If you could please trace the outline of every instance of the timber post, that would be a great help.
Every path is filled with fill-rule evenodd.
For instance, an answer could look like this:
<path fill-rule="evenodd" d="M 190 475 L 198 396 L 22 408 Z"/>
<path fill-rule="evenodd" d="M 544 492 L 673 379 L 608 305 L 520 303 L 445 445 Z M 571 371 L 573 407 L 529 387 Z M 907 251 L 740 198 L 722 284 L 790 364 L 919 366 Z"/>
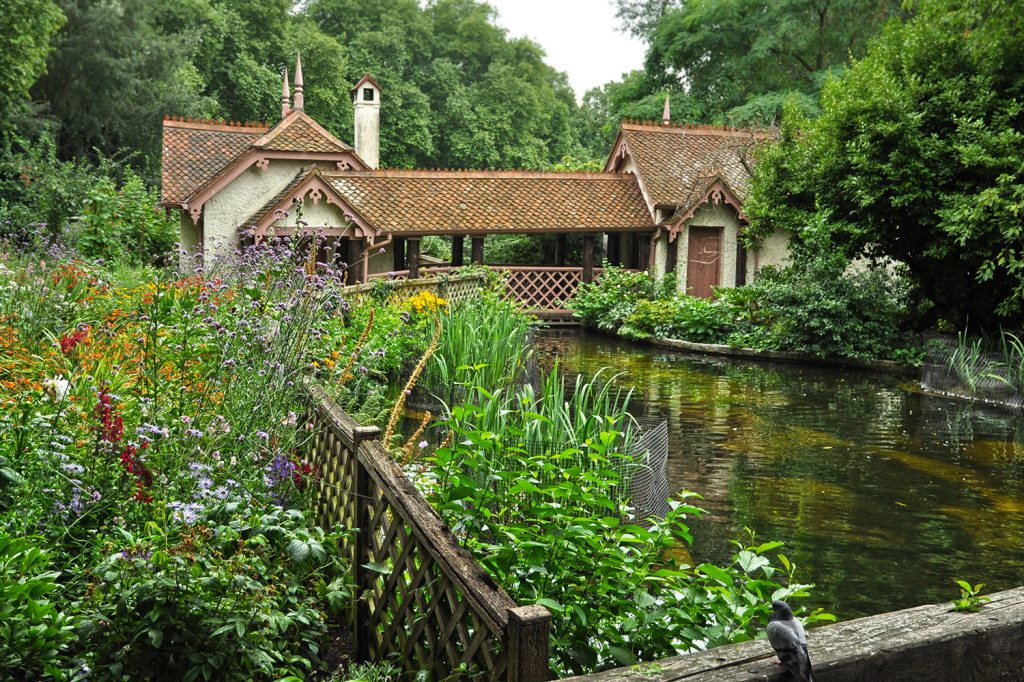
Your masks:
<path fill-rule="evenodd" d="M 592 283 L 594 279 L 594 241 L 595 239 L 593 234 L 584 235 L 583 252 L 583 260 L 582 283 Z"/>
<path fill-rule="evenodd" d="M 392 269 L 395 271 L 401 271 L 406 269 L 406 240 L 401 237 L 394 237 L 392 246 L 393 254 L 393 265 Z"/>
<path fill-rule="evenodd" d="M 546 608 L 538 605 L 515 607 L 508 611 L 508 641 L 509 651 L 507 679 L 511 682 L 541 682 L 550 679 L 549 654 L 551 615 Z"/>
<path fill-rule="evenodd" d="M 460 267 L 464 265 L 464 237 L 461 235 L 453 235 L 452 238 L 451 265 L 453 266 Z"/>
<path fill-rule="evenodd" d="M 365 566 L 370 561 L 371 519 L 372 480 L 368 470 L 358 459 L 358 450 L 364 441 L 380 439 L 381 429 L 375 426 L 358 426 L 353 429 L 353 435 L 350 451 L 355 465 L 355 517 L 354 521 L 356 530 L 353 546 L 352 566 L 355 585 L 355 621 L 353 629 L 353 639 L 356 660 L 362 662 L 370 660 L 370 642 L 368 638 L 372 635 L 370 620 L 369 605 L 362 595 L 365 590 L 369 589 L 373 576 Z"/>
<path fill-rule="evenodd" d="M 567 258 L 567 234 L 561 233 L 556 236 L 555 251 L 555 265 L 559 267 L 565 267 Z"/>
<path fill-rule="evenodd" d="M 484 236 L 473 236 L 471 239 L 471 260 L 473 264 L 482 265 L 484 261 Z"/>
<path fill-rule="evenodd" d="M 420 237 L 411 237 L 407 239 L 408 251 L 407 259 L 408 279 L 418 279 L 420 275 Z"/>

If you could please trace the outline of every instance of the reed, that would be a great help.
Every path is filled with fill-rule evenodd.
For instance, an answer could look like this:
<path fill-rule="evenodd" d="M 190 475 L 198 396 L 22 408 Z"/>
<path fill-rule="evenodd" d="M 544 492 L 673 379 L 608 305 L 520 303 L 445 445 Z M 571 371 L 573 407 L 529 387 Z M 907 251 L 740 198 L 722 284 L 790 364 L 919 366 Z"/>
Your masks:
<path fill-rule="evenodd" d="M 588 380 L 579 375 L 570 383 L 562 373 L 557 363 L 551 372 L 543 375 L 539 393 L 529 383 L 517 389 L 502 389 L 492 392 L 481 386 L 473 386 L 475 410 L 456 410 L 453 421 L 457 426 L 500 434 L 515 434 L 524 449 L 532 453 L 557 452 L 569 449 L 580 450 L 582 457 L 594 439 L 612 434 L 612 440 L 604 445 L 620 453 L 627 453 L 638 430 L 637 423 L 628 410 L 632 389 L 625 390 L 615 384 L 616 376 L 606 377 L 606 370 L 601 370 Z"/>
<path fill-rule="evenodd" d="M 485 298 L 451 306 L 445 313 L 445 323 L 438 351 L 427 366 L 422 385 L 440 400 L 447 403 L 457 402 L 465 398 L 471 385 L 480 385 L 493 392 L 521 379 L 532 353 L 529 337 L 530 319 L 513 305 L 494 297 Z"/>
<path fill-rule="evenodd" d="M 946 362 L 947 371 L 957 379 L 972 393 L 976 392 L 979 382 L 989 374 L 983 371 L 987 363 L 984 351 L 984 340 L 980 338 L 970 339 L 965 331 L 958 333 L 956 349 L 955 347 Z"/>
<path fill-rule="evenodd" d="M 1003 375 L 998 378 L 1011 387 L 1015 393 L 1024 395 L 1024 338 L 1010 332 L 1001 331 L 1000 344 L 1002 355 L 1002 365 Z"/>

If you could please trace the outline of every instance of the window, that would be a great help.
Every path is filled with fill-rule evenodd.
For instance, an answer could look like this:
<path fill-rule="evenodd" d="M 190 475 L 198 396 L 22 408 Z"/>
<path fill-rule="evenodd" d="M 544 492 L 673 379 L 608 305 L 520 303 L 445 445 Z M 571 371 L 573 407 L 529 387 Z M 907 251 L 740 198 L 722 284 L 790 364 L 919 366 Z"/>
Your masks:
<path fill-rule="evenodd" d="M 363 101 L 374 101 L 374 89 L 369 87 L 365 87 L 367 88 L 363 88 Z"/>

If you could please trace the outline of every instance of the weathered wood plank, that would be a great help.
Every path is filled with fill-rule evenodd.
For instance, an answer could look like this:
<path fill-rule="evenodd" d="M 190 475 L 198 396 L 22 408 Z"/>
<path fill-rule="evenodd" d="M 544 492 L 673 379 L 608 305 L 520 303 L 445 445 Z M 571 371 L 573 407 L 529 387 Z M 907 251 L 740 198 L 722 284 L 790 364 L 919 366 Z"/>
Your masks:
<path fill-rule="evenodd" d="M 976 613 L 953 613 L 948 603 L 930 605 L 809 629 L 808 643 L 817 682 L 850 682 L 864 680 L 891 682 L 916 680 L 969 682 L 985 680 L 1024 680 L 1024 587 L 993 594 L 990 601 Z M 617 669 L 569 679 L 581 682 L 635 682 L 640 679 L 658 682 L 685 680 L 693 682 L 758 681 L 783 682 L 792 678 L 774 665 L 775 656 L 766 640 L 757 640 L 667 659 L 651 664 Z"/>

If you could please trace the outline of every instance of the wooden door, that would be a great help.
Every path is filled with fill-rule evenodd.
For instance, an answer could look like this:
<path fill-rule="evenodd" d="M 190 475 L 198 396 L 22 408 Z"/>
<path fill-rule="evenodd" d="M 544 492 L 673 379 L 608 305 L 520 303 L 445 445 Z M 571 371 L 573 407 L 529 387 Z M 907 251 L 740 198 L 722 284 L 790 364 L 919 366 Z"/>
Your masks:
<path fill-rule="evenodd" d="M 709 298 L 713 295 L 711 287 L 719 285 L 721 254 L 722 228 L 718 227 L 699 227 L 691 226 L 688 230 L 687 277 L 687 293 L 695 297 Z"/>

